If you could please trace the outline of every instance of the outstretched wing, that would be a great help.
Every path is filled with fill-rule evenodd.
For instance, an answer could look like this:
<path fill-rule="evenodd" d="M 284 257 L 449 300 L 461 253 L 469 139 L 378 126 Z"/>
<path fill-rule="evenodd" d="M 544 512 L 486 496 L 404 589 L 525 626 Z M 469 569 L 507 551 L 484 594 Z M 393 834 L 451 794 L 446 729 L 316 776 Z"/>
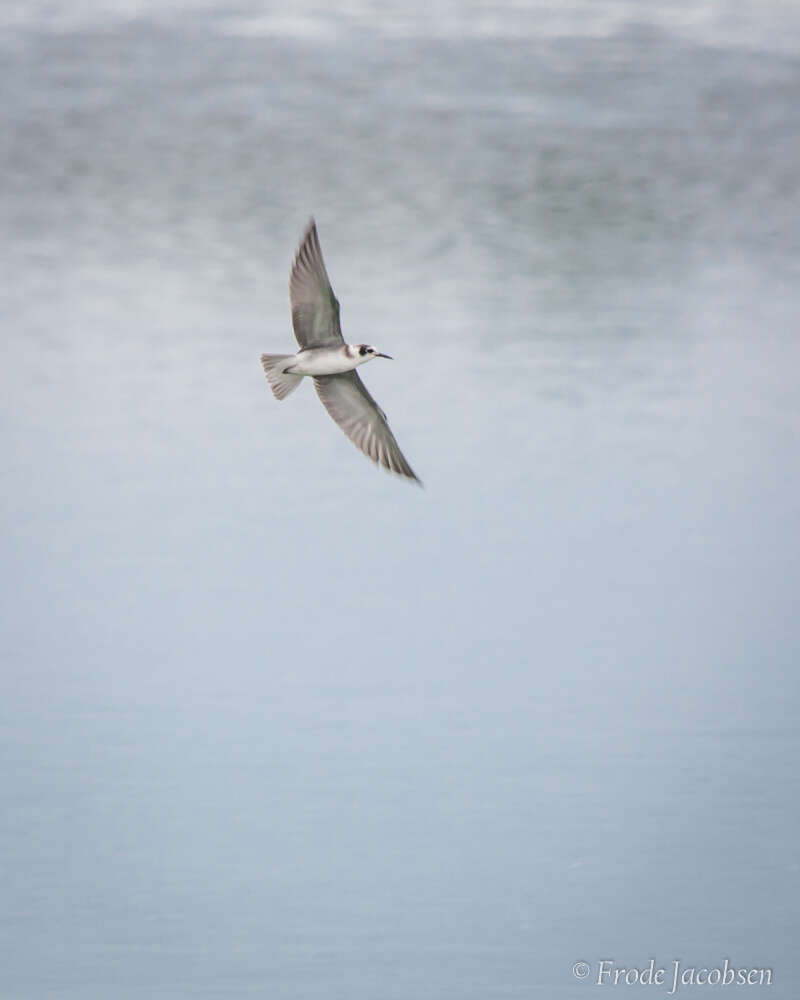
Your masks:
<path fill-rule="evenodd" d="M 330 415 L 354 444 L 372 460 L 397 474 L 421 483 L 404 457 L 388 425 L 385 413 L 380 409 L 367 390 L 356 371 L 352 370 L 341 374 L 319 376 L 312 379 L 320 399 Z"/>
<path fill-rule="evenodd" d="M 296 254 L 290 277 L 290 299 L 293 325 L 295 336 L 301 348 L 332 346 L 343 343 L 339 318 L 339 304 L 333 292 L 326 271 L 320 247 L 315 222 L 311 219 Z"/>

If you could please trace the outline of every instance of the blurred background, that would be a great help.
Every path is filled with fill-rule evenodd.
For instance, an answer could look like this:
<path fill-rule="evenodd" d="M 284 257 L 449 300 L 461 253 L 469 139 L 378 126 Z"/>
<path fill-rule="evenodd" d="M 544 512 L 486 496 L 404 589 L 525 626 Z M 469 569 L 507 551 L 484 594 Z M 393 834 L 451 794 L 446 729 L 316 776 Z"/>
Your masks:
<path fill-rule="evenodd" d="M 798 919 L 798 529 L 800 525 L 800 7 L 782 0 L 342 3 L 173 0 L 4 0 L 0 14 L 0 304 L 3 484 L 0 589 L 2 676 L 0 995 L 12 998 L 459 998 L 585 997 L 594 987 L 573 977 L 574 961 L 669 965 L 772 967 L 771 998 L 793 997 Z M 309 385 L 278 405 L 264 381 L 258 354 L 294 350 L 286 289 L 293 251 L 313 213 L 349 341 L 373 343 L 397 359 L 362 372 L 426 489 L 418 490 L 373 468 L 326 415 Z"/>

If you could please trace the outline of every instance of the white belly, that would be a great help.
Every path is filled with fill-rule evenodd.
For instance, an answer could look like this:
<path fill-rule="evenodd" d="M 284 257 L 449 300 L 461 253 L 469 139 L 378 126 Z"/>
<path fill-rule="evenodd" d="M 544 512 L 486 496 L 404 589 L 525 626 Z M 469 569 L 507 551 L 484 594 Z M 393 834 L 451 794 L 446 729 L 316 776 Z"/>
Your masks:
<path fill-rule="evenodd" d="M 298 353 L 290 367 L 283 369 L 288 373 L 297 375 L 314 376 L 342 373 L 354 369 L 359 362 L 346 354 L 343 348 L 312 348 Z"/>

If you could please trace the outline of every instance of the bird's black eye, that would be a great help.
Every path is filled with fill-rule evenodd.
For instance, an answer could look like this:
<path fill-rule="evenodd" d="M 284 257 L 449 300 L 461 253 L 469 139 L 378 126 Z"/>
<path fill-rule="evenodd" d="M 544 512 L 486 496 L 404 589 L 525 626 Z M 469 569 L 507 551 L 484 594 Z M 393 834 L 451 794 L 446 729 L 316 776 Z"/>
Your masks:
<path fill-rule="evenodd" d="M 361 345 L 359 351 L 360 355 L 363 356 L 367 354 L 370 350 L 366 345 Z"/>

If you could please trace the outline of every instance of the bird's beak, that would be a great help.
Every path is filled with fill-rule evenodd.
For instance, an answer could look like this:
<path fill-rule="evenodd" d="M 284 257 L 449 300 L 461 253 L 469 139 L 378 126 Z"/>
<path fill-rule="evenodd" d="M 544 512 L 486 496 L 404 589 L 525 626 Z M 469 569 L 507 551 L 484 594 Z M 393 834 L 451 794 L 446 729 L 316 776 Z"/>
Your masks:
<path fill-rule="evenodd" d="M 381 357 L 386 358 L 390 360 L 394 360 L 391 356 L 378 352 L 377 354 L 376 352 L 376 357 Z"/>

